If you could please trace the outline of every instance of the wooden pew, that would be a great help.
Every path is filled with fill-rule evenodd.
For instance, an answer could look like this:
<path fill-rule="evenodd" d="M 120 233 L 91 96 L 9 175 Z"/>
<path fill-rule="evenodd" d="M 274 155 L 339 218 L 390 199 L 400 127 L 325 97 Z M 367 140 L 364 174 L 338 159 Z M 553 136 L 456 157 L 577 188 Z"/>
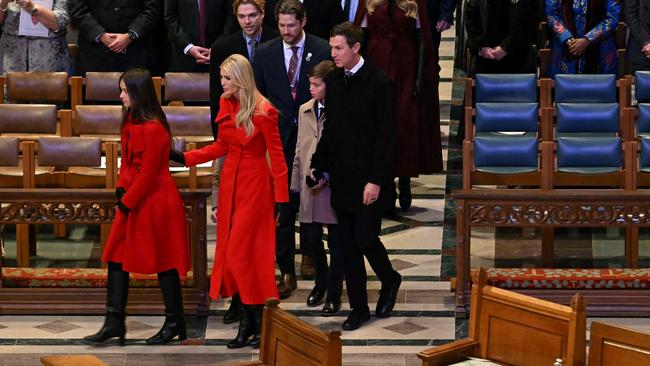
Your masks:
<path fill-rule="evenodd" d="M 423 351 L 418 354 L 423 366 L 440 366 L 462 361 L 470 357 L 478 357 L 506 365 L 529 366 L 552 365 L 557 358 L 562 359 L 565 366 L 580 366 L 585 364 L 586 340 L 586 321 L 585 306 L 580 294 L 576 294 L 572 300 L 571 307 L 560 305 L 487 285 L 487 272 L 481 268 L 475 275 L 473 280 L 471 312 L 468 338 Z"/>
<path fill-rule="evenodd" d="M 650 365 L 650 334 L 630 329 L 598 322 L 591 323 L 589 359 L 589 366 L 608 366 L 631 365 Z"/>

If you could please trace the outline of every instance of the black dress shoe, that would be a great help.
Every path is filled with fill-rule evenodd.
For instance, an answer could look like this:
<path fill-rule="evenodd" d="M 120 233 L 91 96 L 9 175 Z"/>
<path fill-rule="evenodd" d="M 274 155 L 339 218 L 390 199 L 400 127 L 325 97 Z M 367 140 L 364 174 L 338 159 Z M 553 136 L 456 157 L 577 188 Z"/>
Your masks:
<path fill-rule="evenodd" d="M 308 297 L 306 304 L 311 307 L 316 306 L 322 301 L 325 296 L 326 290 L 326 286 L 324 286 L 320 284 L 316 284 L 311 292 Z"/>
<path fill-rule="evenodd" d="M 341 307 L 341 303 L 340 300 L 331 301 L 327 300 L 329 301 L 326 301 L 322 309 L 321 314 L 323 316 L 331 316 L 335 314 L 339 311 Z"/>
<path fill-rule="evenodd" d="M 399 203 L 402 211 L 407 211 L 411 206 L 412 202 L 412 198 L 410 186 L 410 178 L 406 177 L 407 178 L 401 177 L 399 179 Z"/>
<path fill-rule="evenodd" d="M 395 272 L 396 278 L 393 283 L 389 286 L 385 288 L 382 286 L 376 308 L 376 316 L 380 318 L 388 317 L 394 308 L 399 289 L 402 281 L 402 276 L 397 272 Z"/>
<path fill-rule="evenodd" d="M 346 320 L 342 323 L 342 329 L 349 331 L 358 329 L 361 325 L 370 319 L 369 311 L 364 309 L 365 310 L 353 310 Z"/>

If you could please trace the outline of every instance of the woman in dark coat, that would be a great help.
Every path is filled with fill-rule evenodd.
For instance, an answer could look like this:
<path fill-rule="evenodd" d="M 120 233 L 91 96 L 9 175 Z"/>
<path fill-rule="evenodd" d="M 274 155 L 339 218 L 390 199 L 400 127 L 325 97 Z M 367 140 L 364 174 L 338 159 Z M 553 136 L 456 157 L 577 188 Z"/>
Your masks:
<path fill-rule="evenodd" d="M 399 176 L 400 206 L 406 211 L 411 205 L 410 177 L 416 177 L 420 174 L 428 174 L 442 171 L 442 155 L 441 151 L 438 90 L 434 89 L 438 76 L 433 66 L 433 48 L 425 0 L 366 0 L 366 14 L 363 18 L 361 26 L 367 28 L 368 38 L 365 56 L 375 65 L 387 73 L 395 83 L 398 109 L 397 118 L 397 143 L 396 147 L 395 176 Z"/>
<path fill-rule="evenodd" d="M 171 133 L 164 114 L 157 99 L 150 73 L 143 69 L 133 69 L 124 73 L 120 79 L 121 96 L 124 106 L 124 115 L 121 140 L 122 152 L 120 172 L 116 191 L 118 209 L 101 259 L 108 263 L 107 308 L 105 323 L 98 333 L 84 338 L 87 343 L 98 344 L 118 336 L 120 345 L 124 345 L 125 327 L 125 316 L 130 272 L 150 274 L 157 272 L 165 306 L 165 323 L 159 332 L 146 341 L 150 344 L 162 344 L 170 341 L 177 336 L 182 340 L 186 338 L 186 330 L 183 312 L 179 274 L 185 276 L 190 267 L 190 257 L 184 205 L 169 172 L 168 159 L 171 143 Z"/>
<path fill-rule="evenodd" d="M 183 154 L 172 152 L 171 159 L 189 166 L 214 160 L 225 155 L 220 181 L 217 218 L 217 243 L 213 270 L 211 276 L 210 297 L 215 298 L 240 294 L 243 312 L 236 338 L 227 344 L 227 348 L 239 348 L 249 345 L 258 348 L 263 304 L 270 297 L 279 297 L 275 280 L 275 234 L 274 203 L 288 202 L 288 171 L 278 129 L 278 111 L 257 91 L 251 65 L 246 57 L 234 53 L 220 65 L 221 83 L 224 91 L 221 97 L 219 113 L 215 121 L 219 126 L 218 139 L 211 145 Z"/>

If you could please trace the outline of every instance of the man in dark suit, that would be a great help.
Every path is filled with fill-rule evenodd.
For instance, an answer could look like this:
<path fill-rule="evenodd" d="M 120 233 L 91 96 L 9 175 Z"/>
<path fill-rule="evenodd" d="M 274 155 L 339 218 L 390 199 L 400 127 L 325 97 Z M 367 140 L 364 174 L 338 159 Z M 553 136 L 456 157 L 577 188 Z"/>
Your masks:
<path fill-rule="evenodd" d="M 139 67 L 150 69 L 153 65 L 152 55 L 154 54 L 153 37 L 153 31 L 161 17 L 162 11 L 159 0 L 76 0 L 69 3 L 69 12 L 72 25 L 79 30 L 78 48 L 77 73 L 83 75 L 88 71 L 124 71 L 132 68 Z"/>
<path fill-rule="evenodd" d="M 265 16 L 263 5 L 263 1 L 257 0 L 235 0 L 233 3 L 233 9 L 238 23 L 241 30 L 222 38 L 217 39 L 211 46 L 210 61 L 210 88 L 211 120 L 214 121 L 219 111 L 219 100 L 223 90 L 220 80 L 220 65 L 226 58 L 233 54 L 239 54 L 245 56 L 252 62 L 258 47 L 262 44 L 277 37 L 279 34 L 276 29 L 263 27 L 263 20 Z M 218 124 L 212 123 L 213 133 L 216 140 Z"/>
<path fill-rule="evenodd" d="M 329 40 L 329 32 L 333 26 L 346 20 L 340 1 L 341 0 L 299 0 L 303 3 L 306 10 L 307 23 L 304 29 L 307 33 L 317 36 L 326 40 Z M 275 9 L 279 0 L 270 0 L 266 2 L 266 17 L 264 23 L 265 26 L 273 28 L 277 27 L 277 23 L 275 15 Z"/>
<path fill-rule="evenodd" d="M 390 204 L 390 189 L 393 178 L 393 166 L 396 129 L 396 100 L 393 83 L 384 72 L 365 61 L 359 54 L 363 37 L 362 29 L 348 21 L 333 28 L 330 39 L 332 57 L 338 68 L 327 76 L 326 109 L 327 119 L 322 137 L 312 158 L 312 179 L 319 180 L 325 171 L 330 175 L 331 203 L 337 215 L 341 244 L 344 249 L 346 286 L 352 312 L 342 325 L 344 330 L 355 330 L 370 318 L 366 288 L 365 256 L 382 284 L 380 295 L 376 308 L 376 317 L 388 317 L 392 311 L 401 282 L 401 275 L 393 269 L 386 250 L 379 238 L 382 213 Z"/>
<path fill-rule="evenodd" d="M 427 6 L 429 22 L 431 29 L 434 47 L 436 51 L 439 47 L 442 32 L 450 28 L 453 23 L 453 15 L 456 4 L 456 0 L 427 0 Z"/>
<path fill-rule="evenodd" d="M 209 47 L 218 37 L 223 36 L 229 14 L 231 15 L 230 0 L 164 0 L 164 19 L 171 42 L 170 58 L 172 71 L 187 72 L 208 72 L 208 66 L 210 62 L 210 51 Z"/>
<path fill-rule="evenodd" d="M 277 4 L 275 12 L 281 37 L 264 44 L 257 49 L 253 65 L 258 90 L 279 110 L 279 130 L 290 175 L 293 162 L 297 136 L 297 114 L 300 106 L 310 99 L 308 76 L 308 71 L 321 61 L 329 58 L 329 45 L 324 40 L 304 32 L 303 28 L 307 21 L 303 4 L 297 0 L 282 0 Z M 276 259 L 282 274 L 278 289 L 281 298 L 288 297 L 296 287 L 294 263 L 295 251 L 295 236 L 294 227 L 299 197 L 293 194 L 290 203 L 277 205 L 280 218 L 279 225 L 276 229 Z"/>

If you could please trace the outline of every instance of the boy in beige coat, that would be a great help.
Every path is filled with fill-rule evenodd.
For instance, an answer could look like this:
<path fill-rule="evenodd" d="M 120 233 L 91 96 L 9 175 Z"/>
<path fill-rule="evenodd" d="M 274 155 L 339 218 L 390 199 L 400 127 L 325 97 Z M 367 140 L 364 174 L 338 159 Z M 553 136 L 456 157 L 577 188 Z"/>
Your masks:
<path fill-rule="evenodd" d="M 328 293 L 322 312 L 322 316 L 330 316 L 339 311 L 341 304 L 340 299 L 342 291 L 343 267 L 343 255 L 337 235 L 337 221 L 335 213 L 330 204 L 330 190 L 326 177 L 323 177 L 316 182 L 309 178 L 310 174 L 311 157 L 315 150 L 321 135 L 326 118 L 324 104 L 326 85 L 324 80 L 327 74 L 335 68 L 332 61 L 322 61 L 311 70 L 309 74 L 310 91 L 312 99 L 301 106 L 299 110 L 298 134 L 290 188 L 292 192 L 300 192 L 300 207 L 299 211 L 300 231 L 300 240 L 302 248 L 307 250 L 314 264 L 316 274 L 314 287 L 307 299 L 307 306 L 317 306 Z M 323 224 L 328 226 L 328 245 L 330 252 L 330 264 L 329 269 L 322 239 L 323 235 Z"/>

